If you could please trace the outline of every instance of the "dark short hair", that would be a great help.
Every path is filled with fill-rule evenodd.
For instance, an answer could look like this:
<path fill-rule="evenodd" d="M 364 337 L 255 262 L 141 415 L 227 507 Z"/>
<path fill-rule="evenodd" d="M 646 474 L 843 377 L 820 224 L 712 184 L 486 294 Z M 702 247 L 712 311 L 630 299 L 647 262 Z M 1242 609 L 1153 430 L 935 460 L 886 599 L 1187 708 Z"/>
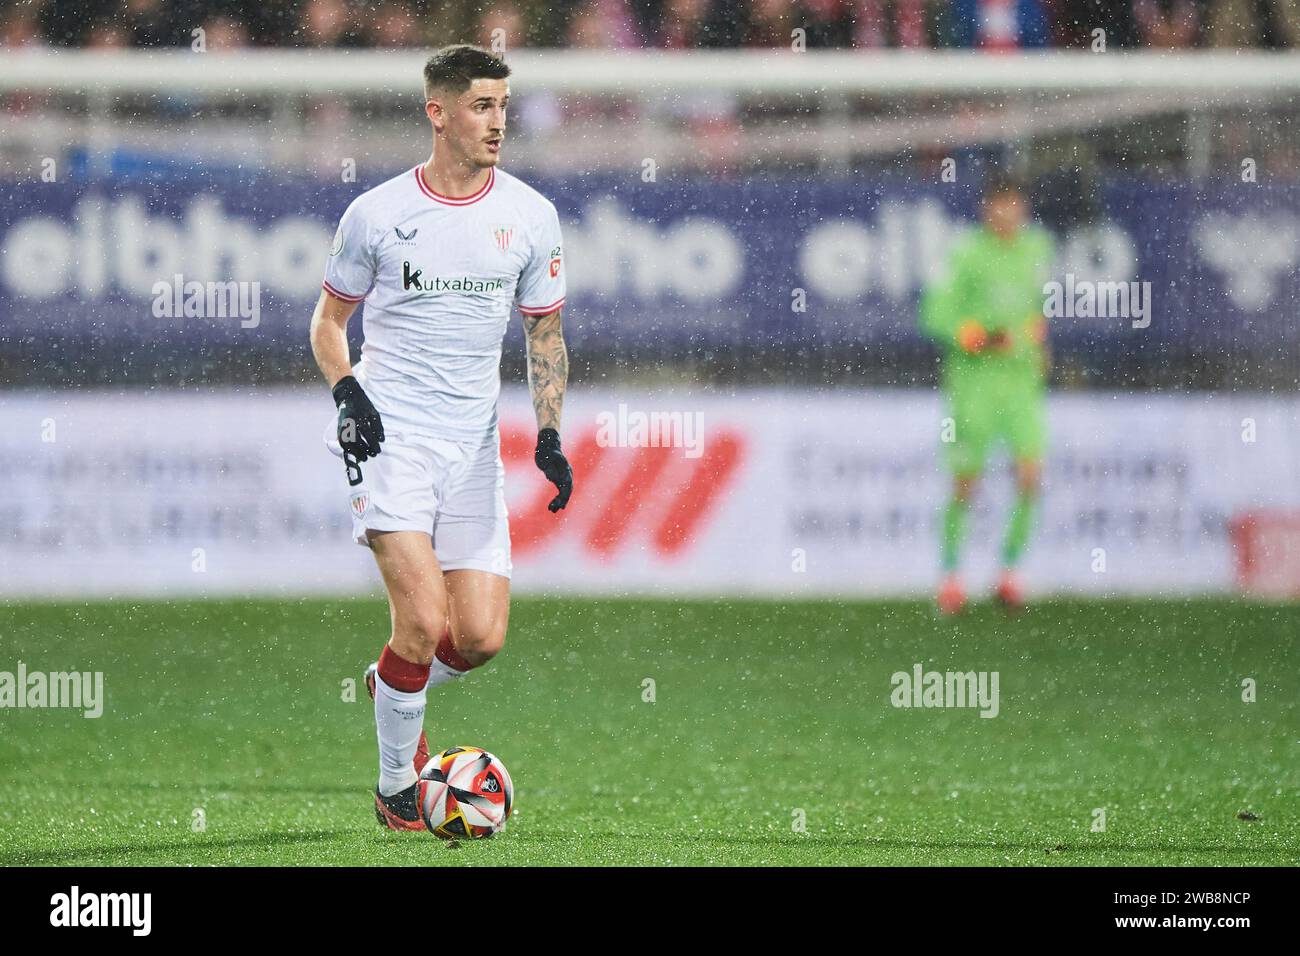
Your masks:
<path fill-rule="evenodd" d="M 981 193 L 982 200 L 988 201 L 1003 194 L 1016 194 L 1024 199 L 1027 193 L 1026 187 L 1022 179 L 1013 173 L 1004 169 L 991 169 L 986 172 Z"/>
<path fill-rule="evenodd" d="M 466 44 L 455 44 L 438 49 L 428 60 L 423 70 L 425 97 L 429 97 L 434 89 L 441 88 L 459 94 L 468 89 L 474 79 L 506 79 L 510 73 L 510 68 L 497 56 L 482 48 Z"/>

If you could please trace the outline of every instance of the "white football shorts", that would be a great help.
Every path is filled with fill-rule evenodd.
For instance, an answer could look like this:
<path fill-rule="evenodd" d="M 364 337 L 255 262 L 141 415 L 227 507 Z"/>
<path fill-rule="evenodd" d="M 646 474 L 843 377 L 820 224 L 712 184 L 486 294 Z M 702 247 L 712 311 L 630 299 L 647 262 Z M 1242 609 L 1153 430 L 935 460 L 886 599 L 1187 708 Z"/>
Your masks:
<path fill-rule="evenodd" d="M 355 542 L 368 547 L 366 531 L 416 530 L 429 534 L 442 570 L 475 569 L 510 578 L 511 572 L 509 526 L 504 494 L 504 472 L 497 435 L 478 445 L 388 430 L 379 455 L 360 464 L 362 483 L 349 486 L 337 436 L 337 418 L 330 419 L 325 430 L 325 444 L 339 460 L 339 480 L 347 489 Z"/>

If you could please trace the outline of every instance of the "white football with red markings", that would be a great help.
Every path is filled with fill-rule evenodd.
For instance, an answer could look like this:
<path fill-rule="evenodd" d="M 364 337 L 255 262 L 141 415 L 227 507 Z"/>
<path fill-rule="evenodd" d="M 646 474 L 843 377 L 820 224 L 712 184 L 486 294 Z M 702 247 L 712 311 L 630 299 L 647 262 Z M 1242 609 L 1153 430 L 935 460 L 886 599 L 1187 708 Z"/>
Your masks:
<path fill-rule="evenodd" d="M 431 757 L 420 775 L 419 793 L 421 814 L 427 828 L 437 836 L 446 839 L 490 837 L 503 829 L 513 807 L 513 785 L 504 765 L 496 756 L 480 748 L 462 746 L 449 748 Z"/>

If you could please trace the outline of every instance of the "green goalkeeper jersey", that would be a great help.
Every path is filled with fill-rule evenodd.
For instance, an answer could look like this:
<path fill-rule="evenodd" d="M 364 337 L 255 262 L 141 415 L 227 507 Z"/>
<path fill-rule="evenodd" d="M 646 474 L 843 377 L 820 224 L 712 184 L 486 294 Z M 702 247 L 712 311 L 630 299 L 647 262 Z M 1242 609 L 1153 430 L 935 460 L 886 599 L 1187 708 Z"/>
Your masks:
<path fill-rule="evenodd" d="M 982 226 L 955 242 L 944 274 L 924 291 L 919 310 L 920 330 L 938 342 L 943 352 L 943 386 L 955 400 L 1000 402 L 1009 397 L 1043 392 L 1046 374 L 1046 328 L 1043 313 L 1044 289 L 1055 252 L 1050 235 L 1036 226 L 1023 227 L 1011 240 L 1002 240 Z M 1009 338 L 1004 348 L 986 344 L 975 352 L 968 347 L 1001 331 Z"/>

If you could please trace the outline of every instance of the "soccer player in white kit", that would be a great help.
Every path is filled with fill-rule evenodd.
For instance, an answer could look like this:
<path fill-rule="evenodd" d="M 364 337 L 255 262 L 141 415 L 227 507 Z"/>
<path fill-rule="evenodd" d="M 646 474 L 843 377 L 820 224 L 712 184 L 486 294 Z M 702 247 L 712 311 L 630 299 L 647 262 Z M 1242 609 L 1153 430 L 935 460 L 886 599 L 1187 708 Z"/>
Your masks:
<path fill-rule="evenodd" d="M 429 755 L 422 728 L 427 691 L 489 661 L 503 646 L 509 613 L 510 547 L 497 417 L 501 345 L 513 304 L 523 313 L 528 353 L 528 378 L 539 430 L 534 462 L 558 488 L 549 510 L 565 508 L 573 486 L 558 434 L 569 363 L 560 325 L 565 289 L 559 220 L 552 202 L 497 166 L 506 125 L 509 67 L 483 49 L 457 44 L 435 52 L 424 68 L 425 111 L 433 127 L 432 158 L 357 197 L 344 213 L 328 257 L 323 288 L 310 325 L 313 353 L 338 405 L 325 437 L 332 452 L 343 458 L 355 541 L 371 548 L 382 575 L 390 603 L 392 635 L 366 676 L 374 701 L 381 764 L 374 809 L 381 825 L 398 830 L 421 830 L 418 775 Z M 364 300 L 362 361 L 353 369 L 346 338 L 347 321 Z"/>

